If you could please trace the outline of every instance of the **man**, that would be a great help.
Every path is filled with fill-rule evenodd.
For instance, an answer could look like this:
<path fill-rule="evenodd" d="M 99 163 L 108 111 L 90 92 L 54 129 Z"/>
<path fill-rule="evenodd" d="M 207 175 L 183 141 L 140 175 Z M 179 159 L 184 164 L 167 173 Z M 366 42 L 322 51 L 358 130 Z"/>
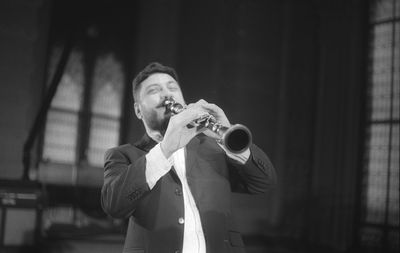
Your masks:
<path fill-rule="evenodd" d="M 156 63 L 151 63 L 136 76 L 133 82 L 134 108 L 136 116 L 143 122 L 146 132 L 142 139 L 133 145 L 127 144 L 108 150 L 105 156 L 104 184 L 102 190 L 102 205 L 106 213 L 116 218 L 130 218 L 123 252 L 164 253 L 168 252 L 205 253 L 245 252 L 241 236 L 232 220 L 230 196 L 232 191 L 256 194 L 265 192 L 269 187 L 276 184 L 276 175 L 274 169 L 267 156 L 253 144 L 241 154 L 232 154 L 216 141 L 214 133 L 201 127 L 190 127 L 193 121 L 204 115 L 213 115 L 223 126 L 231 126 L 222 109 L 203 100 L 186 106 L 176 74 L 172 68 Z M 173 116 L 164 106 L 165 98 L 172 98 L 177 102 L 185 106 L 185 110 Z"/>

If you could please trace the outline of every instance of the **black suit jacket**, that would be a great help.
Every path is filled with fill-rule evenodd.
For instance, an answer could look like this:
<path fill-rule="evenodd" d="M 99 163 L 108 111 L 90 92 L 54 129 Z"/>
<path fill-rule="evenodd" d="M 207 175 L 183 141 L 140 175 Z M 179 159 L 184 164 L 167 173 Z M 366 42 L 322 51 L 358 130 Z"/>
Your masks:
<path fill-rule="evenodd" d="M 105 156 L 104 184 L 102 190 L 102 207 L 110 215 L 117 218 L 130 218 L 124 247 L 124 253 L 144 252 L 151 253 L 181 252 L 183 244 L 183 225 L 178 222 L 179 218 L 184 218 L 184 207 L 181 182 L 173 168 L 161 178 L 151 190 L 147 184 L 145 174 L 147 153 L 156 143 L 146 135 L 135 145 L 127 144 L 108 150 Z M 231 215 L 231 191 L 250 193 L 263 193 L 270 187 L 276 184 L 276 173 L 266 154 L 253 144 L 250 148 L 252 154 L 246 164 L 242 165 L 228 157 L 215 140 L 204 135 L 200 135 L 192 139 L 186 147 L 186 172 L 188 184 L 199 210 L 208 253 L 244 252 L 244 247 L 241 236 L 236 228 Z"/>

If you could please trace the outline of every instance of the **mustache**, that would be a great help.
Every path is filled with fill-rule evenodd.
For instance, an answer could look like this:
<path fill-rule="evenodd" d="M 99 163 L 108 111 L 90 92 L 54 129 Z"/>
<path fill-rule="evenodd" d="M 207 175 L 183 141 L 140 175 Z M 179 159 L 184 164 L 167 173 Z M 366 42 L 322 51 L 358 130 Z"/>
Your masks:
<path fill-rule="evenodd" d="M 165 102 L 170 98 L 165 98 L 155 107 L 157 108 L 161 108 L 165 107 Z"/>

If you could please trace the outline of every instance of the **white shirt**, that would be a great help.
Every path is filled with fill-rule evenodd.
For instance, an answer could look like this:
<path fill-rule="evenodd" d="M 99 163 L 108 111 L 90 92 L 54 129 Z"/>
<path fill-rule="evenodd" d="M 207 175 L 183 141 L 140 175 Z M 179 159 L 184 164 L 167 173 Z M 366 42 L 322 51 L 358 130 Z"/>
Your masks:
<path fill-rule="evenodd" d="M 206 246 L 202 227 L 199 212 L 187 182 L 186 174 L 185 153 L 185 148 L 178 149 L 168 160 L 164 155 L 160 147 L 160 144 L 158 144 L 152 148 L 146 156 L 146 180 L 151 190 L 154 187 L 158 180 L 163 176 L 174 166 L 176 172 L 182 184 L 182 189 L 184 201 L 184 212 L 185 216 L 181 222 L 183 221 L 184 229 L 183 248 L 182 253 L 206 253 Z M 227 151 L 224 147 L 219 145 L 224 149 L 228 156 L 243 164 L 246 162 L 250 155 L 250 150 L 248 149 L 240 154 L 233 154 Z"/>

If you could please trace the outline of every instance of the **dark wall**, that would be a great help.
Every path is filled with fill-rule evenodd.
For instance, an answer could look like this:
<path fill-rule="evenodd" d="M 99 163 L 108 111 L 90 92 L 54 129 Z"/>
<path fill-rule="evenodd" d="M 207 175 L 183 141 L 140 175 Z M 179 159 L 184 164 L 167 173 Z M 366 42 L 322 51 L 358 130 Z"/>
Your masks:
<path fill-rule="evenodd" d="M 317 245 L 340 251 L 350 248 L 354 241 L 354 226 L 356 222 L 358 153 L 360 112 L 364 70 L 366 1 L 359 0 L 317 1 L 306 0 L 264 1 L 260 0 L 204 1 L 150 1 L 137 1 L 130 11 L 134 25 L 126 25 L 127 38 L 133 45 L 126 51 L 127 74 L 130 78 L 149 62 L 159 61 L 177 68 L 186 100 L 191 103 L 201 98 L 219 105 L 224 109 L 231 122 L 245 124 L 251 129 L 256 144 L 266 151 L 277 168 L 279 176 L 279 185 L 276 190 L 262 196 L 249 196 L 235 195 L 234 207 L 242 230 L 247 235 L 262 235 L 274 238 L 290 239 L 312 249 Z M 42 98 L 43 75 L 48 23 L 43 20 L 49 12 L 47 1 L 18 2 L 4 1 L 1 10 L 1 56 L 0 60 L 1 78 L 1 145 L 9 147 L 0 157 L 1 178 L 18 178 L 22 170 L 22 144 Z M 123 128 L 123 142 L 131 142 L 143 135 L 143 126 L 133 115 L 132 101 L 129 91 L 126 96 L 125 115 L 126 121 Z M 7 108 L 14 108 L 11 117 Z M 127 92 L 131 88 L 127 82 Z"/>
<path fill-rule="evenodd" d="M 235 196 L 235 206 L 244 231 L 250 234 L 257 233 L 295 239 L 306 247 L 313 245 L 339 250 L 353 246 L 356 217 L 357 193 L 360 125 L 366 40 L 366 1 L 355 0 L 351 1 L 238 1 L 173 2 L 178 19 L 167 19 L 156 27 L 153 20 L 147 35 L 153 50 L 149 50 L 148 61 L 155 59 L 172 64 L 177 68 L 185 96 L 191 102 L 201 98 L 218 104 L 223 108 L 231 121 L 246 124 L 252 130 L 256 144 L 263 148 L 270 156 L 278 170 L 280 183 L 277 190 L 261 197 Z M 168 38 L 166 43 L 155 44 L 151 40 L 165 36 L 168 30 L 175 39 Z M 145 9 L 150 5 L 157 14 L 163 6 L 143 4 Z M 136 70 L 146 62 L 140 50 L 140 59 Z M 164 52 L 155 57 L 150 51 Z M 176 55 L 167 55 L 170 49 Z"/>
<path fill-rule="evenodd" d="M 29 1 L 19 1 L 5 0 L 0 2 L 0 143 L 1 147 L 0 158 L 0 178 L 19 179 L 22 175 L 23 168 L 22 163 L 22 155 L 23 145 L 41 102 L 45 71 L 46 51 L 49 28 L 50 8 L 48 1 L 37 0 Z"/>

